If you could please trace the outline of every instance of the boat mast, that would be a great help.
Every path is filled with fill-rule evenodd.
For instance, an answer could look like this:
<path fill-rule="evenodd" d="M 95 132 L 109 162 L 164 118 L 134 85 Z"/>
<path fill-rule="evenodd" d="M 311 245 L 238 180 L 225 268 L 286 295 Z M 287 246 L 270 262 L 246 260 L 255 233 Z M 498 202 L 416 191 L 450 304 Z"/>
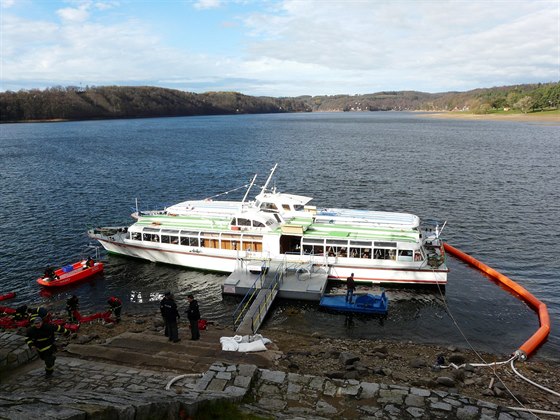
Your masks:
<path fill-rule="evenodd" d="M 244 196 L 242 200 L 242 203 L 244 203 L 257 177 L 257 174 L 255 174 Z"/>
<path fill-rule="evenodd" d="M 276 163 L 272 169 L 271 168 L 271 172 L 266 182 L 262 188 L 261 193 L 262 194 L 264 194 L 267 187 L 272 178 L 273 175 L 278 164 Z"/>

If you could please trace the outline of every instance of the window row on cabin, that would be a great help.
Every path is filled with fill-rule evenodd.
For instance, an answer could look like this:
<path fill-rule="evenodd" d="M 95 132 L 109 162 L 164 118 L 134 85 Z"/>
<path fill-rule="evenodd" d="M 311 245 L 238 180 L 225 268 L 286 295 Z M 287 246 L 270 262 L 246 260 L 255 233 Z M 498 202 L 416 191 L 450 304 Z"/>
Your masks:
<path fill-rule="evenodd" d="M 369 241 L 335 240 L 315 239 L 305 238 L 303 241 L 303 254 L 324 255 L 332 257 L 343 257 L 388 260 L 411 261 L 419 261 L 423 259 L 420 250 L 406 249 L 398 249 L 396 242 Z"/>
<path fill-rule="evenodd" d="M 179 231 L 163 229 L 162 230 L 149 228 L 144 228 L 143 232 L 130 232 L 130 237 L 132 240 L 153 242 L 168 244 L 179 244 L 185 246 L 214 248 L 238 250 L 243 250 L 262 251 L 262 236 L 254 235 L 239 235 L 227 233 L 207 233 L 203 232 Z"/>

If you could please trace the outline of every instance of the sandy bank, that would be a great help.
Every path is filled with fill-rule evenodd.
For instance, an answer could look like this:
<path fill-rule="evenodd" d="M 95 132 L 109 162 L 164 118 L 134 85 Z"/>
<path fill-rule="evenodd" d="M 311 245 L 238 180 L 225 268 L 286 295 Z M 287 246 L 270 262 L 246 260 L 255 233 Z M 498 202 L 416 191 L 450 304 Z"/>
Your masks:
<path fill-rule="evenodd" d="M 450 119 L 473 120 L 503 121 L 522 122 L 543 123 L 555 125 L 560 125 L 560 114 L 542 114 L 538 113 L 532 114 L 474 114 L 454 112 L 428 112 L 420 116 L 428 118 Z"/>

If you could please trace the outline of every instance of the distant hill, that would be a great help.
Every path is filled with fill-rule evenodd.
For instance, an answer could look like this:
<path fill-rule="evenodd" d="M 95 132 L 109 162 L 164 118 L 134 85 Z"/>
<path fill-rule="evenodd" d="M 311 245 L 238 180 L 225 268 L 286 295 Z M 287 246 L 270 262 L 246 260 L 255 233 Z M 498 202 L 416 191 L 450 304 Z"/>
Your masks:
<path fill-rule="evenodd" d="M 465 92 L 427 93 L 411 91 L 399 91 L 383 92 L 361 95 L 303 96 L 292 98 L 253 97 L 234 92 L 211 92 L 198 94 L 156 87 L 122 87 L 116 86 L 79 88 L 75 87 L 56 87 L 43 90 L 34 89 L 0 93 L 0 122 L 62 120 L 74 120 L 209 115 L 328 111 L 407 111 L 418 110 L 439 111 L 466 110 L 477 113 L 485 113 L 510 108 L 525 112 L 559 108 L 560 102 L 560 83 L 552 83 L 496 87 Z"/>
<path fill-rule="evenodd" d="M 477 113 L 484 113 L 505 108 L 518 109 L 524 112 L 558 108 L 560 104 L 560 83 L 549 83 L 545 84 L 531 84 L 478 89 L 465 92 L 428 93 L 412 91 L 395 91 L 361 95 L 309 96 L 295 98 L 303 100 L 313 111 L 412 111 L 418 110 L 433 111 L 445 111 L 462 110 Z"/>
<path fill-rule="evenodd" d="M 0 113 L 2 122 L 42 120 L 76 120 L 122 118 L 164 117 L 175 116 L 294 112 L 306 111 L 304 102 L 298 100 L 262 97 L 253 97 L 232 92 L 215 92 L 198 94 L 156 87 L 124 87 L 110 86 L 80 89 L 75 87 L 58 87 L 41 90 L 36 89 L 0 93 Z"/>

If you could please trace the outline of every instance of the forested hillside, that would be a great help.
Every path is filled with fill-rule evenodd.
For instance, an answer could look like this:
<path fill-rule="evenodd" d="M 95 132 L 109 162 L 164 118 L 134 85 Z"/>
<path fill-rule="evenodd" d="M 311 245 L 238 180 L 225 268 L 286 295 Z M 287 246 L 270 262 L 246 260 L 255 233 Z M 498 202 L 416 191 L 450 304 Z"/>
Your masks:
<path fill-rule="evenodd" d="M 0 122 L 9 122 L 43 120 L 71 120 L 204 115 L 326 111 L 409 111 L 416 110 L 439 111 L 467 111 L 477 113 L 485 113 L 511 109 L 528 112 L 560 108 L 560 82 L 543 84 L 521 85 L 478 89 L 466 92 L 427 93 L 410 91 L 383 92 L 361 95 L 303 96 L 292 98 L 253 97 L 234 92 L 213 92 L 198 94 L 156 87 L 120 87 L 116 86 L 79 88 L 75 87 L 56 87 L 43 90 L 34 89 L 0 93 Z"/>
<path fill-rule="evenodd" d="M 466 92 L 450 92 L 433 94 L 413 91 L 383 92 L 371 94 L 350 96 L 346 95 L 324 96 L 307 96 L 299 97 L 314 111 L 384 111 L 393 110 L 397 111 L 410 110 L 443 111 L 464 110 L 476 113 L 485 113 L 506 108 L 517 109 L 523 112 L 538 111 L 548 109 L 557 109 L 560 104 L 560 83 L 508 86 L 474 90 Z"/>
<path fill-rule="evenodd" d="M 253 97 L 232 92 L 217 92 L 198 94 L 156 87 L 124 87 L 110 86 L 80 89 L 75 87 L 58 87 L 41 90 L 26 90 L 0 93 L 0 113 L 2 122 L 40 120 L 54 120 L 59 119 L 74 120 L 110 118 L 129 118 L 175 116 L 230 114 L 297 112 L 305 111 L 305 104 L 299 100 L 262 97 Z"/>

